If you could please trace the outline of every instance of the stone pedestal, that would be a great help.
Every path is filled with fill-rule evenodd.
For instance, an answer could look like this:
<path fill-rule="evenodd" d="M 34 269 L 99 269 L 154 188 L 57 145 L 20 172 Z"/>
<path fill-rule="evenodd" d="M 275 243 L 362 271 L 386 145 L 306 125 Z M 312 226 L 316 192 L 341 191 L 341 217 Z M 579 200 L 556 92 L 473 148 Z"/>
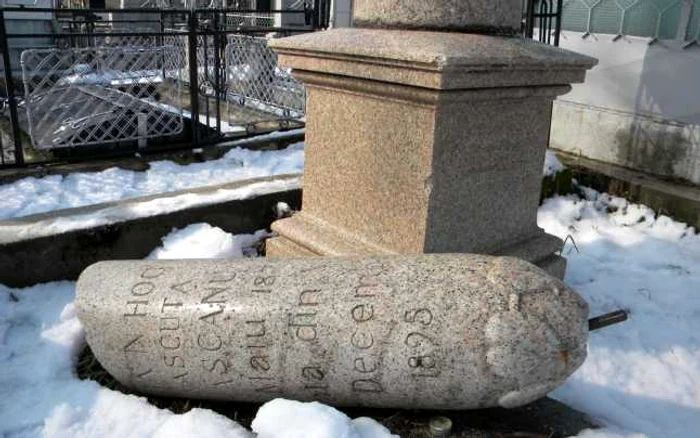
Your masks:
<path fill-rule="evenodd" d="M 522 15 L 522 0 L 353 0 L 354 18 L 354 25 L 358 27 L 387 27 L 413 29 L 432 29 L 514 35 L 520 31 Z"/>
<path fill-rule="evenodd" d="M 594 59 L 527 40 L 474 34 L 374 29 L 340 29 L 272 41 L 272 46 L 280 53 L 280 64 L 293 68 L 293 73 L 307 85 L 307 135 L 302 212 L 272 224 L 279 237 L 268 242 L 268 256 L 468 252 L 513 255 L 537 264 L 559 277 L 563 276 L 565 261 L 554 253 L 563 245 L 559 239 L 545 234 L 536 224 L 543 163 L 549 132 L 552 100 L 570 89 L 569 83 L 583 81 L 586 70 L 596 64 Z"/>

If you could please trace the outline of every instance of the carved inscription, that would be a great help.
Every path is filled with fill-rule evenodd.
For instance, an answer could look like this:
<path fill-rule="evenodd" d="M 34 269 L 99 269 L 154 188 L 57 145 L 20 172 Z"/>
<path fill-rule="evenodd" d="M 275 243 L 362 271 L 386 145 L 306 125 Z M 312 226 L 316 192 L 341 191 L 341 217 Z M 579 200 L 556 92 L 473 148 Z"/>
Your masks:
<path fill-rule="evenodd" d="M 324 351 L 321 347 L 325 340 L 319 339 L 318 318 L 319 306 L 322 305 L 321 301 L 322 289 L 303 289 L 299 295 L 296 307 L 296 311 L 291 317 L 289 324 L 289 328 L 292 332 L 294 338 L 306 343 L 313 343 L 312 347 L 317 352 Z M 322 362 L 322 357 L 314 357 L 306 365 L 302 367 L 299 378 L 303 383 L 303 389 L 310 392 L 315 396 L 321 396 L 327 393 L 329 388 L 326 379 L 326 371 Z"/>
<path fill-rule="evenodd" d="M 160 308 L 159 329 L 159 343 L 163 350 L 162 361 L 169 371 L 171 379 L 185 385 L 188 383 L 187 377 L 189 373 L 186 369 L 186 365 L 184 356 L 181 352 L 183 345 L 183 334 L 181 328 L 181 319 L 180 310 L 183 305 L 180 297 L 166 295 L 162 299 Z"/>
<path fill-rule="evenodd" d="M 140 280 L 130 287 L 130 293 L 125 303 L 123 317 L 127 322 L 133 318 L 142 318 L 147 317 L 152 309 L 154 300 L 153 296 L 156 289 L 156 284 L 152 281 L 168 273 L 166 269 L 162 268 L 144 267 L 140 274 Z M 132 378 L 141 379 L 153 372 L 152 367 L 146 366 L 140 366 L 145 361 L 137 360 L 139 356 L 147 355 L 149 351 L 147 338 L 145 334 L 140 333 L 135 335 L 124 344 L 123 348 L 123 352 L 127 360 L 128 367 Z"/>
<path fill-rule="evenodd" d="M 364 393 L 377 393 L 385 391 L 379 380 L 380 368 L 380 358 L 369 351 L 375 344 L 376 340 L 372 331 L 370 322 L 374 320 L 376 311 L 375 306 L 378 298 L 387 293 L 387 289 L 374 277 L 362 277 L 354 291 L 354 299 L 349 313 L 354 329 L 350 337 L 350 343 L 355 353 L 353 364 L 353 379 L 351 385 L 353 391 Z"/>
<path fill-rule="evenodd" d="M 431 327 L 433 320 L 433 313 L 427 308 L 420 307 L 408 310 L 403 314 L 403 321 L 409 324 L 411 330 L 406 337 L 404 341 L 405 346 L 408 347 L 408 355 L 406 363 L 413 377 L 420 378 L 431 378 L 438 377 L 440 373 L 436 351 L 438 344 L 436 334 L 432 334 Z"/>
<path fill-rule="evenodd" d="M 208 276 L 206 281 L 196 285 L 195 289 L 199 292 L 199 304 L 202 314 L 198 319 L 198 323 L 195 328 L 194 346 L 203 353 L 200 360 L 202 368 L 208 373 L 212 386 L 218 386 L 233 383 L 233 378 L 230 374 L 231 367 L 228 356 L 223 348 L 228 341 L 226 334 L 228 317 L 226 313 L 234 291 L 231 283 L 236 277 L 236 273 L 213 273 Z"/>
<path fill-rule="evenodd" d="M 184 354 L 183 350 L 186 346 L 202 352 L 198 359 L 202 368 L 211 378 L 206 380 L 216 387 L 236 384 L 240 378 L 246 379 L 258 393 L 282 393 L 281 380 L 284 371 L 278 368 L 272 347 L 276 344 L 273 321 L 262 315 L 256 316 L 248 314 L 235 324 L 226 324 L 232 315 L 228 307 L 238 291 L 233 289 L 234 273 L 211 273 L 202 280 L 190 280 L 159 286 L 155 282 L 167 273 L 164 269 L 147 267 L 143 271 L 139 281 L 131 287 L 123 315 L 126 320 L 158 314 L 159 320 L 157 344 L 161 350 L 160 360 L 170 372 L 170 379 L 184 385 L 188 384 L 192 354 Z M 353 352 L 351 390 L 358 393 L 382 393 L 385 389 L 381 382 L 382 366 L 377 337 L 378 303 L 392 291 L 374 276 L 367 275 L 360 278 L 347 308 L 350 325 L 348 336 L 349 347 Z M 399 319 L 410 329 L 403 341 L 407 354 L 404 362 L 410 374 L 417 378 L 438 377 L 437 338 L 433 328 L 433 313 L 426 306 L 404 310 Z M 293 341 L 311 345 L 319 351 L 324 340 L 319 338 L 319 314 L 322 304 L 322 288 L 304 288 L 299 291 L 293 308 L 287 315 L 287 330 Z M 297 376 L 304 389 L 315 396 L 324 396 L 329 390 L 327 370 L 329 365 L 324 357 L 317 357 L 300 367 Z M 244 280 L 249 294 L 272 294 L 278 277 L 268 266 Z M 228 329 L 234 326 L 245 346 L 245 371 L 241 369 L 235 372 L 228 346 L 230 342 Z M 184 331 L 181 311 L 193 301 L 198 304 L 199 314 L 194 331 Z M 149 351 L 143 334 L 139 334 L 124 345 L 124 354 L 144 354 Z M 139 378 L 153 372 L 151 368 L 132 370 L 135 377 Z"/>
<path fill-rule="evenodd" d="M 247 378 L 251 382 L 258 392 L 273 393 L 277 393 L 281 392 L 278 382 L 279 370 L 273 369 L 273 358 L 269 348 L 275 343 L 270 332 L 269 321 L 263 317 L 246 320 L 244 326 L 245 337 L 249 368 Z"/>
<path fill-rule="evenodd" d="M 296 339 L 305 342 L 313 342 L 317 340 L 318 333 L 317 332 L 318 325 L 317 318 L 318 310 L 320 289 L 307 289 L 301 291 L 297 304 L 294 312 L 289 314 L 288 323 L 288 328 Z"/>

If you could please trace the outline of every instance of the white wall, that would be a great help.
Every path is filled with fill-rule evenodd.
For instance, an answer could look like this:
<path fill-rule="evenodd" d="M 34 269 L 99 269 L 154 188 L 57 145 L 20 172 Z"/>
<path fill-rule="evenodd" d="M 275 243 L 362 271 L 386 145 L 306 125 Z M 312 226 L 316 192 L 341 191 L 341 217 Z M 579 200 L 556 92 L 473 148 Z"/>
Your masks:
<path fill-rule="evenodd" d="M 351 26 L 352 20 L 352 0 L 332 0 L 332 27 L 347 27 Z"/>
<path fill-rule="evenodd" d="M 30 33 L 51 34 L 53 30 L 51 21 L 53 17 L 51 12 L 5 12 L 6 26 L 7 33 Z M 16 76 L 20 76 L 21 67 L 20 62 L 20 55 L 23 50 L 27 48 L 52 47 L 52 38 L 13 38 L 8 45 L 10 49 L 12 70 Z M 30 10 L 32 7 L 39 8 L 49 8 L 53 6 L 53 0 L 0 0 L 0 7 L 14 7 L 23 6 Z M 0 61 L 0 72 L 4 72 L 4 66 Z"/>
<path fill-rule="evenodd" d="M 682 178 L 700 185 L 700 48 L 696 45 L 683 50 L 674 41 L 658 42 L 650 46 L 646 38 L 624 37 L 613 43 L 613 35 L 593 35 L 583 40 L 580 33 L 564 31 L 560 43 L 560 47 L 598 58 L 600 64 L 588 72 L 585 83 L 574 85 L 571 93 L 559 98 L 554 107 L 550 145 L 557 149 L 599 160 L 659 175 Z"/>
<path fill-rule="evenodd" d="M 562 32 L 560 47 L 588 55 L 599 59 L 599 65 L 588 73 L 585 84 L 575 85 L 573 91 L 563 98 L 565 100 L 661 117 L 687 123 L 700 124 L 700 48 L 696 45 L 683 50 L 672 42 L 658 42 L 652 45 L 648 45 L 649 38 L 624 37 L 612 43 L 612 35 L 597 35 L 582 39 L 580 33 Z"/>

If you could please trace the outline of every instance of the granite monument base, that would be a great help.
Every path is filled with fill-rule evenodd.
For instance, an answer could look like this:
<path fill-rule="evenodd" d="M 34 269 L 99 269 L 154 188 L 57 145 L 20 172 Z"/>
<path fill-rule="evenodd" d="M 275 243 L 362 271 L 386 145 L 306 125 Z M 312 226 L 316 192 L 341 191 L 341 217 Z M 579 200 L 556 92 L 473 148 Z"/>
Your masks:
<path fill-rule="evenodd" d="M 380 255 L 401 254 L 397 250 L 366 241 L 361 236 L 353 235 L 346 230 L 337 228 L 312 217 L 302 211 L 289 218 L 277 221 L 273 224 L 273 228 L 280 236 L 266 240 L 267 257 L 349 256 L 366 255 Z M 511 256 L 520 258 L 536 265 L 556 278 L 563 279 L 566 268 L 566 259 L 555 253 L 561 249 L 562 244 L 561 240 L 540 230 L 530 238 L 509 246 L 490 249 L 489 253 L 494 255 Z M 414 253 L 423 252 L 419 250 Z"/>
<path fill-rule="evenodd" d="M 273 257 L 288 255 L 336 255 L 401 253 L 476 253 L 513 255 L 536 263 L 562 278 L 565 264 L 556 254 L 563 242 L 545 234 L 537 225 L 537 210 L 553 100 L 571 89 L 569 83 L 583 81 L 585 70 L 596 62 L 589 58 L 526 40 L 485 35 L 374 29 L 340 29 L 278 40 L 270 44 L 279 52 L 280 64 L 293 67 L 295 76 L 307 85 L 307 131 L 302 213 L 272 225 L 281 237 L 270 242 L 268 254 Z"/>

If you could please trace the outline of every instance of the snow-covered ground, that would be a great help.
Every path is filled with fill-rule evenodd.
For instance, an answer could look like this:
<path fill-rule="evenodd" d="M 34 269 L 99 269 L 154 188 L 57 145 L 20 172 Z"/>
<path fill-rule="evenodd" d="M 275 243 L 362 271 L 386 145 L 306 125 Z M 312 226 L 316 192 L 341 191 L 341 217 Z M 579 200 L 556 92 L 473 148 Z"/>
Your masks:
<path fill-rule="evenodd" d="M 589 357 L 581 369 L 561 388 L 554 393 L 555 397 L 605 423 L 627 430 L 641 432 L 650 437 L 687 438 L 700 436 L 700 236 L 692 229 L 665 216 L 656 216 L 651 209 L 589 190 L 585 201 L 572 196 L 548 199 L 539 210 L 538 222 L 546 231 L 563 238 L 571 234 L 579 251 L 568 243 L 564 253 L 570 261 L 565 281 L 583 295 L 590 304 L 592 314 L 600 314 L 620 308 L 629 309 L 629 321 L 590 334 Z"/>
<path fill-rule="evenodd" d="M 579 438 L 629 438 L 633 437 L 688 438 L 700 436 L 700 238 L 695 230 L 641 206 L 587 189 L 584 199 L 574 196 L 549 198 L 539 210 L 538 222 L 546 231 L 565 239 L 570 236 L 563 253 L 569 259 L 566 281 L 588 300 L 593 315 L 623 308 L 631 313 L 628 321 L 590 334 L 589 357 L 583 367 L 552 395 L 606 425 L 604 429 L 583 432 Z M 65 282 L 40 285 L 19 291 L 0 287 L 0 434 L 4 438 L 29 437 L 92 438 L 178 438 L 182 437 L 247 438 L 254 435 L 229 419 L 199 408 L 179 416 L 148 404 L 145 399 L 119 393 L 76 378 L 73 369 L 78 351 L 83 346 L 83 334 L 73 306 L 74 283 Z M 390 438 L 392 434 L 371 419 L 351 419 L 329 406 L 276 400 L 261 407 L 251 428 L 261 438 Z M 258 236 L 233 236 L 205 224 L 196 224 L 166 237 L 162 247 L 154 250 L 150 257 L 230 257 L 249 253 Z M 549 158 L 550 167 L 558 166 Z"/>
<path fill-rule="evenodd" d="M 195 409 L 183 415 L 177 415 L 149 404 L 146 399 L 124 394 L 101 387 L 96 382 L 79 380 L 74 373 L 75 361 L 84 342 L 83 332 L 73 304 L 75 283 L 71 282 L 56 282 L 19 290 L 11 290 L 0 286 L 0 438 L 200 438 L 254 438 L 253 434 L 231 420 L 207 410 Z M 259 438 L 391 438 L 389 431 L 373 420 L 366 418 L 351 419 L 331 407 L 316 403 L 303 403 L 279 399 L 261 407 L 252 425 Z M 234 257 L 252 253 L 252 246 L 267 233 L 261 230 L 253 235 L 233 236 L 207 224 L 195 224 L 164 237 L 162 246 L 154 250 L 148 258 Z"/>
<path fill-rule="evenodd" d="M 60 209 L 76 207 L 160 193 L 165 193 L 197 187 L 220 184 L 251 178 L 301 172 L 303 168 L 303 143 L 298 143 L 283 150 L 275 151 L 255 151 L 238 148 L 230 150 L 220 159 L 206 162 L 180 165 L 170 161 L 152 161 L 148 170 L 142 172 L 113 168 L 98 172 L 73 173 L 67 176 L 55 175 L 40 178 L 28 177 L 9 184 L 0 185 L 0 220 L 13 218 Z"/>

